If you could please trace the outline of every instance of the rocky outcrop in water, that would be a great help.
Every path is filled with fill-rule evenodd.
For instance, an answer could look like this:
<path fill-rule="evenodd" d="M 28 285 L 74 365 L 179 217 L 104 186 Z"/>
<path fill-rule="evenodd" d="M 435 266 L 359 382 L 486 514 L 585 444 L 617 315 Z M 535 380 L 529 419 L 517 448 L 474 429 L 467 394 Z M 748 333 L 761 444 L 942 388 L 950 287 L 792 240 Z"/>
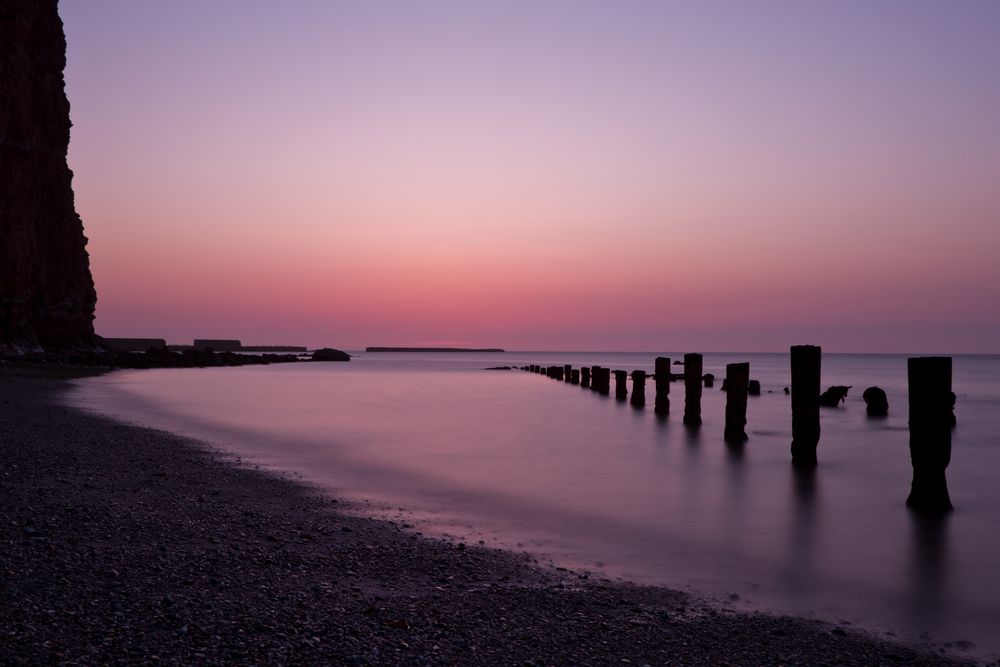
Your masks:
<path fill-rule="evenodd" d="M 0 350 L 13 351 L 94 345 L 93 315 L 96 298 L 81 220 L 75 211 L 70 172 L 66 159 L 70 131 L 69 104 L 65 94 L 63 74 L 66 43 L 55 0 L 0 0 Z"/>

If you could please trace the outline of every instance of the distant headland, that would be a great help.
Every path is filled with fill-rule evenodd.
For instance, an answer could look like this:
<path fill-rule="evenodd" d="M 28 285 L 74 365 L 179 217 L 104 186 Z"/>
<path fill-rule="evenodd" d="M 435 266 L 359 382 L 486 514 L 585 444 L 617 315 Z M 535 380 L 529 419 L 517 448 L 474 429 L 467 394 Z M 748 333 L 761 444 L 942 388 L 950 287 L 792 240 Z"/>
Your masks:
<path fill-rule="evenodd" d="M 370 346 L 366 348 L 366 352 L 451 352 L 456 353 L 467 352 L 480 353 L 484 352 L 497 353 L 502 353 L 506 351 L 499 348 L 470 348 L 448 347 L 384 347 Z"/>

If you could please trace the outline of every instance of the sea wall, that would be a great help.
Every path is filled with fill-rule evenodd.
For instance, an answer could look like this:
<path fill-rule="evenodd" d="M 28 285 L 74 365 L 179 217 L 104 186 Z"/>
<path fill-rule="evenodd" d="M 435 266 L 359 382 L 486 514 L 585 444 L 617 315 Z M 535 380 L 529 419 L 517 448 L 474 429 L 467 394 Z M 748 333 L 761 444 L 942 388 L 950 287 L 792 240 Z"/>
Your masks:
<path fill-rule="evenodd" d="M 71 172 L 66 161 L 70 132 L 69 105 L 65 92 L 63 73 L 66 61 L 66 43 L 56 0 L 0 0 L 0 350 L 8 351 L 93 345 L 93 317 L 96 295 L 90 270 L 82 221 L 75 211 Z"/>

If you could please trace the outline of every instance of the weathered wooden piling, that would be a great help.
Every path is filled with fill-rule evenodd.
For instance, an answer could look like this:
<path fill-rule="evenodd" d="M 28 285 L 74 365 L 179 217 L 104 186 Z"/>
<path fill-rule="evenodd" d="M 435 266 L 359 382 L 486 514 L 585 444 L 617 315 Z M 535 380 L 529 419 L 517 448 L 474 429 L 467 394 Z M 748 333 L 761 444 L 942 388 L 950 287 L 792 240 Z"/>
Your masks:
<path fill-rule="evenodd" d="M 564 377 L 564 366 L 552 366 L 552 373 L 551 377 L 558 381 L 563 381 Z"/>
<path fill-rule="evenodd" d="M 627 380 L 628 372 L 624 370 L 614 370 L 613 372 L 615 379 L 615 396 L 617 401 L 626 401 L 628 397 Z"/>
<path fill-rule="evenodd" d="M 568 383 L 571 381 L 572 366 L 569 364 L 565 364 L 563 368 L 564 377 L 564 381 Z"/>
<path fill-rule="evenodd" d="M 702 381 L 703 359 L 701 354 L 690 353 L 685 355 L 684 360 L 685 390 L 685 404 L 683 422 L 686 426 L 696 427 L 702 424 L 701 414 Z"/>
<path fill-rule="evenodd" d="M 575 368 L 571 370 L 570 383 L 574 385 L 580 385 L 580 369 L 575 369 Z"/>
<path fill-rule="evenodd" d="M 797 467 L 812 467 L 817 465 L 817 448 L 820 437 L 820 416 L 819 409 L 821 358 L 821 348 L 817 346 L 803 345 L 790 347 L 791 380 L 792 438 L 791 451 L 793 465 Z"/>
<path fill-rule="evenodd" d="M 590 367 L 590 389 L 595 392 L 598 392 L 600 387 L 600 366 L 595 365 Z"/>
<path fill-rule="evenodd" d="M 592 370 L 588 367 L 585 366 L 580 369 L 581 374 L 580 383 L 581 388 L 590 388 L 591 379 L 590 374 Z"/>
<path fill-rule="evenodd" d="M 654 410 L 655 414 L 664 417 L 668 415 L 670 410 L 670 405 L 669 394 L 671 378 L 671 363 L 669 358 L 663 357 L 656 357 L 655 362 L 655 389 L 656 393 L 655 397 Z"/>
<path fill-rule="evenodd" d="M 909 416 L 910 450 L 913 475 L 910 493 L 906 502 L 907 506 L 921 513 L 934 514 L 947 512 L 952 509 L 945 472 L 950 462 L 953 394 L 951 389 L 952 379 L 952 359 L 948 357 L 908 358 Z"/>
<path fill-rule="evenodd" d="M 598 380 L 596 390 L 602 395 L 610 395 L 610 387 L 611 369 L 604 367 L 598 367 L 597 372 L 597 376 Z"/>
<path fill-rule="evenodd" d="M 725 419 L 724 440 L 731 444 L 739 444 L 745 442 L 748 438 L 745 429 L 746 423 L 747 395 L 749 380 L 749 363 L 734 363 L 726 365 L 726 376 L 727 398 L 725 412 Z"/>
<path fill-rule="evenodd" d="M 703 376 L 704 386 L 706 388 L 712 388 L 714 385 L 715 375 L 711 373 L 708 373 Z"/>
<path fill-rule="evenodd" d="M 757 396 L 761 395 L 761 386 L 759 380 L 750 380 L 748 384 L 748 394 L 753 396 Z"/>
<path fill-rule="evenodd" d="M 642 370 L 634 370 L 631 374 L 633 384 L 630 402 L 633 407 L 640 408 L 644 407 L 645 403 L 645 388 L 646 372 Z"/>

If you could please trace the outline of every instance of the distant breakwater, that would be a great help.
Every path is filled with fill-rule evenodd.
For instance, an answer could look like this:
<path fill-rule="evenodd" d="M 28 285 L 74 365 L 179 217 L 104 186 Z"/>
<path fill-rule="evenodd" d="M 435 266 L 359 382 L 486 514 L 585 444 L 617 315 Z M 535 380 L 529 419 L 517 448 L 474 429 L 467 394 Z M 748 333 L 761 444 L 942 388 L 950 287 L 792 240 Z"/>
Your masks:
<path fill-rule="evenodd" d="M 370 346 L 366 348 L 366 352 L 441 352 L 458 353 L 462 352 L 483 353 L 502 353 L 506 351 L 499 348 L 470 348 L 448 347 L 384 347 Z"/>

